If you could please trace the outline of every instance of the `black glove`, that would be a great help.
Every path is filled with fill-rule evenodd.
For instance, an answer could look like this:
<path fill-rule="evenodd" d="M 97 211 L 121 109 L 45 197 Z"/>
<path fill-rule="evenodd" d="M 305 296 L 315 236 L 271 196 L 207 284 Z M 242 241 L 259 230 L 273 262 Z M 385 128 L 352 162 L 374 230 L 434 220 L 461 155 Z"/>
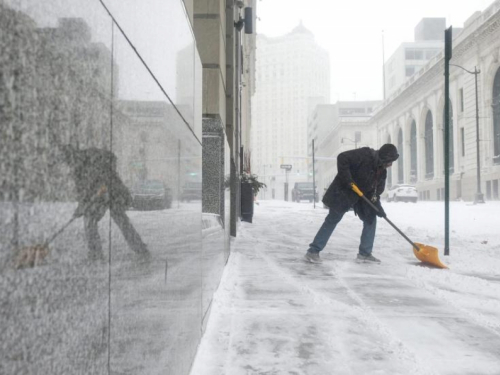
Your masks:
<path fill-rule="evenodd" d="M 380 199 L 378 199 L 374 198 L 376 199 L 374 203 L 375 207 L 377 208 L 377 212 L 376 213 L 378 217 L 385 218 L 386 216 L 386 214 L 381 204 L 381 203 Z M 373 199 L 372 200 L 373 202 Z"/>

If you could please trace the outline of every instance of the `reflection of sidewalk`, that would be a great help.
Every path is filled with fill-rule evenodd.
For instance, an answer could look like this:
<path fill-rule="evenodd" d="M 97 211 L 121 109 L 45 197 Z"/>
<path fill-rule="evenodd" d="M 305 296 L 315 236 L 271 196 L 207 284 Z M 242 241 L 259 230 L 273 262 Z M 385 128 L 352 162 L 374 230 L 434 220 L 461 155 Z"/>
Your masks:
<path fill-rule="evenodd" d="M 193 204 L 175 209 L 148 211 L 127 211 L 133 224 L 149 247 L 153 258 L 151 262 L 145 262 L 130 250 L 121 232 L 109 216 L 109 209 L 99 223 L 99 230 L 105 252 L 104 262 L 87 260 L 87 245 L 83 231 L 83 219 L 76 220 L 50 246 L 50 254 L 41 266 L 17 271 L 11 267 L 2 267 L 0 274 L 0 298 L 2 305 L 0 312 L 0 331 L 6 339 L 0 358 L 0 374 L 26 373 L 51 374 L 55 373 L 80 374 L 99 373 L 108 366 L 108 350 L 111 350 L 110 364 L 113 373 L 160 373 L 185 366 L 185 342 L 198 342 L 201 317 L 201 210 Z M 75 210 L 76 203 L 44 203 L 18 205 L 19 241 L 22 245 L 39 243 L 65 223 Z M 0 230 L 11 235 L 13 224 L 14 208 L 12 204 L 0 203 Z M 166 281 L 166 262 L 168 258 L 169 274 Z M 8 255 L 1 253 L 0 261 Z"/>
<path fill-rule="evenodd" d="M 243 223 L 214 302 L 211 317 L 192 371 L 191 375 L 288 374 L 320 375 L 339 374 L 498 374 L 500 370 L 500 291 L 497 283 L 487 280 L 493 278 L 482 264 L 470 264 L 475 271 L 474 277 L 461 271 L 467 262 L 474 263 L 457 246 L 456 257 L 445 259 L 456 267 L 448 271 L 420 267 L 403 241 L 381 223 L 376 243 L 377 254 L 383 261 L 382 265 L 358 264 L 353 261 L 356 254 L 361 224 L 353 215 L 348 214 L 324 252 L 322 265 L 306 264 L 301 259 L 309 242 L 324 218 L 326 212 L 295 203 L 279 203 L 262 201 L 255 214 L 253 224 Z M 432 229 L 423 221 L 411 223 L 423 235 L 433 235 Z M 390 211 L 397 217 L 405 206 L 394 206 Z M 476 262 L 488 262 L 487 256 Z"/>

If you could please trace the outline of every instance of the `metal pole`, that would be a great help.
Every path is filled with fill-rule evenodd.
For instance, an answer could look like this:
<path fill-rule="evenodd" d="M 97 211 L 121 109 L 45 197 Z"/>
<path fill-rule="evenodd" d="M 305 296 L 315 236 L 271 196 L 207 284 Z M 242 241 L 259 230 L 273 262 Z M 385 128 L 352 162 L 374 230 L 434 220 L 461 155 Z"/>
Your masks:
<path fill-rule="evenodd" d="M 478 96 L 478 75 L 480 72 L 475 65 L 474 71 L 475 81 L 475 90 L 476 112 L 476 137 L 477 159 L 477 190 L 474 203 L 484 203 L 484 199 L 481 190 L 480 164 L 480 151 L 479 128 L 479 119 Z"/>
<path fill-rule="evenodd" d="M 283 200 L 288 201 L 288 172 L 289 172 L 287 168 L 285 171 L 286 180 L 284 188 L 284 193 L 285 197 L 284 197 L 285 199 Z"/>
<path fill-rule="evenodd" d="M 265 185 L 266 182 L 266 166 L 264 163 L 264 174 L 263 179 Z M 265 201 L 266 197 L 266 190 L 267 184 L 266 187 L 263 188 L 263 198 Z"/>
<path fill-rule="evenodd" d="M 312 141 L 312 152 L 313 170 L 313 208 L 315 208 L 316 198 L 316 193 L 315 174 L 315 157 L 314 142 L 314 138 Z"/>
<path fill-rule="evenodd" d="M 384 30 L 382 30 L 382 58 L 383 62 L 382 66 L 383 70 L 383 99 L 385 102 L 386 96 L 385 77 L 385 56 L 384 37 Z"/>
<path fill-rule="evenodd" d="M 445 93 L 444 101 L 445 99 L 444 112 L 445 110 L 444 119 L 444 133 L 445 141 L 444 145 L 445 191 L 445 238 L 444 255 L 449 255 L 449 150 L 449 131 L 450 119 L 449 112 L 450 108 L 449 87 L 449 62 L 452 56 L 452 26 L 445 30 L 445 54 L 444 65 L 445 85 L 444 89 Z"/>

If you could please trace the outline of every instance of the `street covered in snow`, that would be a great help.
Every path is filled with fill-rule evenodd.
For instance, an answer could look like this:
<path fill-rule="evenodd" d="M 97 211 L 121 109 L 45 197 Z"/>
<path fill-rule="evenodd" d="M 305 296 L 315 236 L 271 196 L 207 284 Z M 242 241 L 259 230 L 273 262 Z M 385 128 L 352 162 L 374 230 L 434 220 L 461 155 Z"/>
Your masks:
<path fill-rule="evenodd" d="M 451 202 L 450 207 L 450 256 L 443 256 L 444 236 L 444 202 L 383 203 L 388 217 L 413 240 L 437 247 L 441 261 L 450 266 L 448 270 L 432 268 L 421 264 L 414 256 L 410 245 L 383 219 L 379 219 L 373 255 L 383 260 L 381 265 L 355 262 L 362 223 L 352 212 L 346 213 L 321 255 L 324 264 L 305 263 L 303 256 L 328 212 L 319 202 L 314 210 L 312 203 L 294 203 L 279 201 L 261 201 L 256 205 L 252 224 L 242 223 L 220 285 L 215 295 L 209 320 L 191 374 L 196 375 L 297 374 L 305 375 L 358 374 L 500 374 L 500 233 L 498 221 L 500 202 L 473 205 L 468 202 Z"/>

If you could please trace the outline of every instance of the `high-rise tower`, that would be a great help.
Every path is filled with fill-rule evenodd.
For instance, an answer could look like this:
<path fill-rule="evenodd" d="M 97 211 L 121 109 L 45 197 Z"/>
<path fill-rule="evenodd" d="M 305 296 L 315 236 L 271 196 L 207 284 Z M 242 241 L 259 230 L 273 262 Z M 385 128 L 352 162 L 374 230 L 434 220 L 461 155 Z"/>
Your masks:
<path fill-rule="evenodd" d="M 313 34 L 308 30 L 301 23 L 286 35 L 272 38 L 260 34 L 257 38 L 256 91 L 253 97 L 252 114 L 252 172 L 261 176 L 260 180 L 267 184 L 267 190 L 262 192 L 261 197 L 283 199 L 284 191 L 285 171 L 279 168 L 281 164 L 289 164 L 293 166 L 288 176 L 290 190 L 295 181 L 311 181 L 308 171 L 308 135 L 307 126 L 309 113 L 314 109 L 314 105 L 321 103 L 329 103 L 330 85 L 329 58 L 328 52 L 322 48 L 315 42 Z"/>

